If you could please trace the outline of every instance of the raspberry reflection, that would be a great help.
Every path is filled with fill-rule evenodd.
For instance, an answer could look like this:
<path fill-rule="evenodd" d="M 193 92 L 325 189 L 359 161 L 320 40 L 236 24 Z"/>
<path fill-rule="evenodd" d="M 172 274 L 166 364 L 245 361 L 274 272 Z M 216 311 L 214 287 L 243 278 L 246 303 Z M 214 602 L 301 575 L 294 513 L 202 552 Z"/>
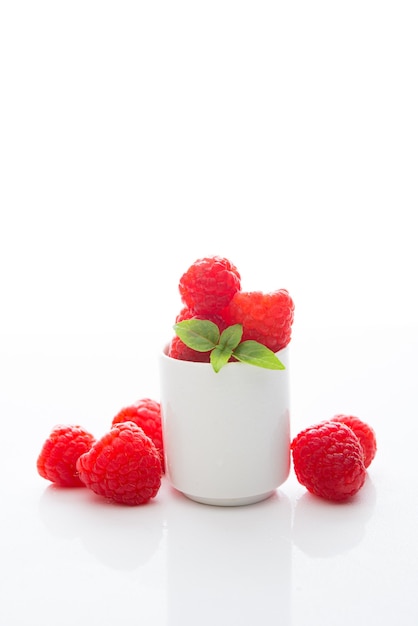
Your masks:
<path fill-rule="evenodd" d="M 118 570 L 133 570 L 149 561 L 159 547 L 163 534 L 163 509 L 157 499 L 143 505 L 132 507 L 109 502 L 85 489 L 71 490 L 50 485 L 44 492 L 39 503 L 40 517 L 49 531 L 55 536 L 68 541 L 79 539 L 86 550 L 108 567 Z"/>
<path fill-rule="evenodd" d="M 313 495 L 308 492 L 298 499 L 295 506 L 292 533 L 292 538 L 295 545 L 308 555 L 312 557 L 329 557 L 349 551 L 361 542 L 366 532 L 367 521 L 371 518 L 375 507 L 376 499 L 376 490 L 371 480 L 368 476 L 364 485 L 356 495 L 347 501 L 339 502 L 330 502 Z"/>

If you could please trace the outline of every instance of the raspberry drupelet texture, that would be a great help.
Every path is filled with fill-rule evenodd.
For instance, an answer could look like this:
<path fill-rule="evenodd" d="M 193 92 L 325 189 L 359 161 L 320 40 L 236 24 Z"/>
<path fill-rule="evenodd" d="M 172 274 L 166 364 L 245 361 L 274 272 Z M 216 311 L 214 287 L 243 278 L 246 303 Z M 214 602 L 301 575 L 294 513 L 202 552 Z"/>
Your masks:
<path fill-rule="evenodd" d="M 79 477 L 76 468 L 77 459 L 83 454 L 89 451 L 95 440 L 93 435 L 78 425 L 56 425 L 44 443 L 37 460 L 37 469 L 40 476 L 62 487 L 79 487 L 84 486 Z"/>
<path fill-rule="evenodd" d="M 197 314 L 194 310 L 187 307 L 183 307 L 176 317 L 175 322 L 178 323 L 185 320 L 196 319 L 204 320 L 208 320 L 214 322 L 218 327 L 221 333 L 225 329 L 227 325 L 226 321 L 221 312 L 217 313 L 213 313 L 209 312 L 205 314 Z"/>
<path fill-rule="evenodd" d="M 359 418 L 351 415 L 341 414 L 337 414 L 331 420 L 343 423 L 352 429 L 355 434 L 358 438 L 362 447 L 364 455 L 364 463 L 366 468 L 368 468 L 376 455 L 377 445 L 375 432 L 370 426 Z"/>
<path fill-rule="evenodd" d="M 210 362 L 210 351 L 206 352 L 200 352 L 193 349 L 185 345 L 178 336 L 174 336 L 171 340 L 168 351 L 168 355 L 169 357 L 181 360 L 197 362 L 208 363 Z"/>
<path fill-rule="evenodd" d="M 133 404 L 123 408 L 119 411 L 112 421 L 112 426 L 118 423 L 129 421 L 133 422 L 142 429 L 147 436 L 150 437 L 159 452 L 163 470 L 164 472 L 164 455 L 161 418 L 161 408 L 160 403 L 150 398 L 142 398 Z"/>
<path fill-rule="evenodd" d="M 263 293 L 259 291 L 248 292 L 240 291 L 236 293 L 223 313 L 228 325 L 239 323 L 243 325 L 243 335 L 242 340 L 255 340 L 270 348 L 273 352 L 277 352 L 287 346 L 291 339 L 291 334 L 294 317 L 294 303 L 287 290 L 282 289 L 269 293 Z"/>
<path fill-rule="evenodd" d="M 227 258 L 216 256 L 197 259 L 181 277 L 179 283 L 179 289 L 182 301 L 189 309 L 193 310 L 195 314 L 204 315 L 220 313 L 229 303 L 234 295 L 241 287 L 241 278 L 237 269 Z"/>
<path fill-rule="evenodd" d="M 110 431 L 97 441 L 87 453 L 78 458 L 77 467 L 82 482 L 95 493 L 115 502 L 128 505 L 137 505 L 144 504 L 156 496 L 160 488 L 162 472 L 160 456 L 158 451 L 151 439 L 145 435 L 144 431 L 133 422 L 128 421 L 115 424 Z"/>
<path fill-rule="evenodd" d="M 333 421 L 328 421 L 305 429 L 294 438 L 291 444 L 295 474 L 299 482 L 315 495 L 331 501 L 342 501 L 356 494 L 365 482 L 366 474 L 363 451 L 359 439 L 349 427 L 344 424 Z"/>

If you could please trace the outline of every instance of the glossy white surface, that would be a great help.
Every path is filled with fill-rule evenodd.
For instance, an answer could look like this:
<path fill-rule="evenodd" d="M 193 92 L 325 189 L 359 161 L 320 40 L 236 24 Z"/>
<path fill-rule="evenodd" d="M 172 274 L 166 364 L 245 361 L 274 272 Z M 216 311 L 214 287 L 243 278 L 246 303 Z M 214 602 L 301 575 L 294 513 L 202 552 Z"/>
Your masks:
<path fill-rule="evenodd" d="M 418 7 L 416 0 L 262 2 L 181 0 L 177 2 L 6 0 L 0 3 L 0 357 L 1 474 L 0 543 L 0 626 L 115 626 L 275 625 L 290 626 L 414 626 L 418 623 L 417 370 L 418 338 L 417 255 Z M 244 290 L 288 288 L 296 304 L 291 356 L 291 432 L 343 411 L 358 415 L 375 427 L 379 448 L 364 488 L 350 505 L 335 506 L 313 499 L 296 483 L 293 472 L 272 499 L 244 508 L 213 508 L 184 499 L 165 484 L 151 505 L 133 510 L 109 505 L 85 491 L 55 490 L 36 474 L 36 458 L 46 435 L 57 422 L 79 422 L 100 437 L 119 408 L 143 396 L 159 397 L 157 358 L 179 308 L 177 280 L 194 259 L 211 254 L 226 255 L 240 269 Z"/>
<path fill-rule="evenodd" d="M 206 504 L 236 506 L 260 501 L 271 495 L 288 478 L 290 461 L 290 376 L 288 347 L 276 354 L 286 368 L 281 370 L 270 370 L 242 363 L 228 363 L 216 374 L 210 364 L 186 362 L 170 358 L 165 352 L 159 356 L 160 394 L 167 477 L 171 485 L 192 499 Z"/>
<path fill-rule="evenodd" d="M 174 491 L 164 479 L 160 493 L 150 505 L 133 508 L 111 505 L 84 489 L 68 490 L 54 488 L 36 474 L 35 461 L 44 438 L 56 421 L 79 421 L 98 435 L 107 429 L 113 414 L 144 380 L 157 373 L 157 364 L 144 370 L 129 348 L 135 345 L 135 338 L 122 335 L 104 336 L 22 337 L 5 343 L 0 361 L 2 430 L 1 589 L 0 622 L 8 625 L 43 624 L 69 626 L 90 616 L 94 623 L 134 625 L 140 620 L 154 625 L 194 624 L 197 616 L 201 624 L 226 624 L 232 617 L 249 626 L 256 620 L 298 626 L 309 624 L 365 624 L 374 620 L 388 625 L 396 621 L 413 626 L 418 615 L 418 605 L 415 590 L 418 573 L 417 510 L 415 454 L 417 427 L 413 408 L 415 402 L 417 337 L 397 331 L 397 343 L 389 352 L 381 345 L 381 333 L 357 330 L 354 337 L 346 331 L 317 339 L 304 333 L 294 339 L 292 377 L 292 432 L 342 410 L 359 415 L 376 429 L 379 451 L 370 468 L 366 485 L 352 502 L 342 505 L 328 504 L 307 494 L 292 474 L 272 498 L 246 507 L 214 507 L 194 502 Z M 312 374 L 313 354 L 317 373 Z"/>

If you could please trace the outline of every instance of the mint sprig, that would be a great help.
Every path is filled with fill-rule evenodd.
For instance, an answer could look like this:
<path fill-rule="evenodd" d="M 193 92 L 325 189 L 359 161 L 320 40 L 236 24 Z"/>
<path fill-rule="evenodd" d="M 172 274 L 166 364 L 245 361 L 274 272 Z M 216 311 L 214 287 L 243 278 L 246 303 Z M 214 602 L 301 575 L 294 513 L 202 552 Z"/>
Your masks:
<path fill-rule="evenodd" d="M 252 340 L 242 341 L 243 328 L 241 324 L 235 324 L 228 327 L 221 333 L 217 325 L 209 320 L 190 319 L 179 322 L 174 325 L 174 329 L 179 338 L 190 348 L 199 352 L 210 352 L 210 362 L 216 373 L 233 357 L 239 361 L 267 369 L 280 370 L 286 369 L 283 364 L 271 350 L 261 343 Z"/>

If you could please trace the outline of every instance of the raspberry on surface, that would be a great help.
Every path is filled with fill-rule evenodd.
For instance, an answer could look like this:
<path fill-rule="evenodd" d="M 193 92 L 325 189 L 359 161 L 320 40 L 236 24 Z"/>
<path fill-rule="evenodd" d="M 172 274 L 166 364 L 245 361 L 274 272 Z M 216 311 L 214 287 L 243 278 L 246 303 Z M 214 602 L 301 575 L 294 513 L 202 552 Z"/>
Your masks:
<path fill-rule="evenodd" d="M 37 469 L 40 476 L 61 487 L 80 487 L 85 486 L 79 478 L 76 466 L 77 459 L 83 454 L 90 450 L 95 441 L 95 437 L 90 433 L 78 425 L 57 425 L 53 429 L 49 436 L 45 441 L 37 460 Z"/>
<path fill-rule="evenodd" d="M 263 293 L 259 291 L 248 292 L 240 291 L 236 293 L 223 313 L 228 325 L 240 323 L 243 327 L 242 341 L 249 340 L 254 340 L 266 346 L 275 353 L 287 346 L 291 339 L 291 334 L 294 317 L 294 303 L 287 290 L 281 289 L 270 293 Z"/>
<path fill-rule="evenodd" d="M 364 463 L 366 468 L 368 468 L 376 455 L 377 445 L 375 432 L 370 426 L 359 418 L 355 416 L 344 414 L 337 414 L 332 419 L 332 421 L 343 423 L 352 429 L 355 434 L 358 438 L 362 447 L 364 455 Z"/>
<path fill-rule="evenodd" d="M 229 303 L 234 295 L 241 287 L 241 277 L 236 267 L 228 259 L 218 256 L 197 259 L 181 277 L 179 283 L 179 291 L 183 303 L 196 314 L 203 315 L 216 314 L 222 311 Z"/>
<path fill-rule="evenodd" d="M 161 413 L 161 408 L 160 403 L 150 398 L 142 398 L 133 404 L 122 408 L 112 420 L 112 426 L 118 423 L 129 421 L 133 422 L 142 429 L 147 436 L 150 437 L 159 452 L 163 470 L 164 472 L 164 451 L 162 434 Z"/>
<path fill-rule="evenodd" d="M 356 494 L 365 482 L 366 474 L 363 451 L 359 439 L 349 427 L 342 423 L 334 421 L 328 421 L 302 430 L 292 441 L 291 446 L 294 468 L 297 479 L 310 492 L 325 499 L 333 501 L 342 501 Z"/>
<path fill-rule="evenodd" d="M 77 469 L 83 483 L 95 493 L 115 502 L 132 506 L 146 503 L 157 495 L 161 484 L 162 471 L 160 455 L 153 441 L 134 422 L 126 421 L 114 425 L 111 430 L 96 442 L 87 453 L 80 456 L 77 462 Z"/>

